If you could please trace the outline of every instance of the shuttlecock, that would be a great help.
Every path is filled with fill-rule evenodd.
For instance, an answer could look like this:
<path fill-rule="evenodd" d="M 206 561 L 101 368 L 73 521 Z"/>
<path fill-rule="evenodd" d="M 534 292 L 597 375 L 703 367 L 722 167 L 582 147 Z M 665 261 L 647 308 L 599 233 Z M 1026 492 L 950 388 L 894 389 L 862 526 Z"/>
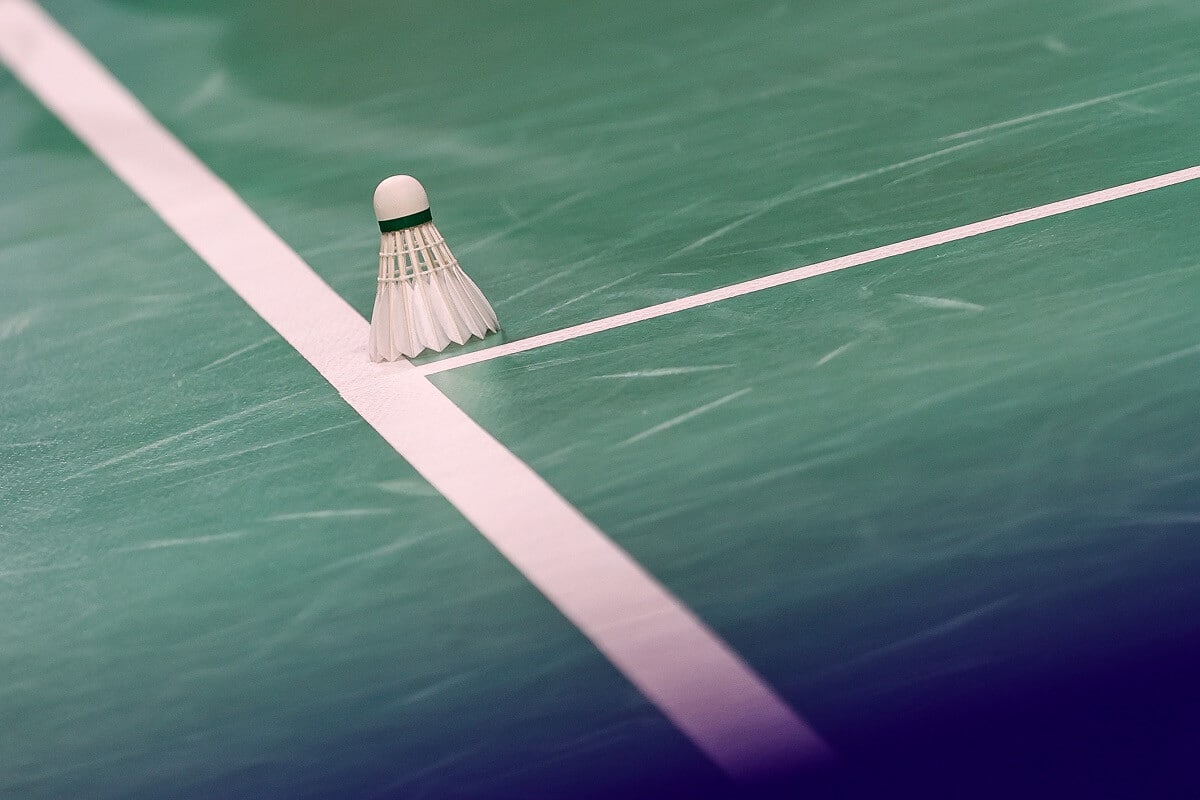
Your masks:
<path fill-rule="evenodd" d="M 406 174 L 385 178 L 374 193 L 374 206 L 381 233 L 381 241 L 377 293 L 370 326 L 369 355 L 372 361 L 392 361 L 404 357 L 413 357 L 428 349 L 441 352 L 449 343 L 463 344 L 473 336 L 481 339 L 499 329 L 497 317 L 482 293 L 463 271 L 433 222 L 427 194 L 419 182 Z"/>

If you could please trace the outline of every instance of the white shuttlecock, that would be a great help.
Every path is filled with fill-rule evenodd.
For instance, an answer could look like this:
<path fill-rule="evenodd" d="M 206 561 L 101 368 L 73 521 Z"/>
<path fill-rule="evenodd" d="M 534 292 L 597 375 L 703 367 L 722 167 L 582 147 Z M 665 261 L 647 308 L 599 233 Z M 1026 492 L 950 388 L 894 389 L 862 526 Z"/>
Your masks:
<path fill-rule="evenodd" d="M 421 184 L 409 175 L 399 175 L 384 179 L 374 193 L 374 206 L 381 233 L 377 295 L 371 320 L 369 354 L 372 361 L 393 361 L 403 357 L 413 357 L 428 349 L 441 352 L 449 343 L 463 344 L 473 336 L 480 338 L 499 330 L 497 317 L 482 293 L 462 270 L 433 222 L 427 195 Z"/>

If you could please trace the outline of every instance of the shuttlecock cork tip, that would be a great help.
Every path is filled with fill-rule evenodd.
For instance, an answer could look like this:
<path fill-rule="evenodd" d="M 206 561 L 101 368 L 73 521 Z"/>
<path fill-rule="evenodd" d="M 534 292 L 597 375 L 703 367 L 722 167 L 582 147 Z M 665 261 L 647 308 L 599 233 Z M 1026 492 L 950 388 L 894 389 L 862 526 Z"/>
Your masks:
<path fill-rule="evenodd" d="M 373 197 L 375 211 L 381 232 L 388 232 L 416 226 L 432 219 L 428 197 L 421 183 L 409 175 L 396 175 L 383 180 L 376 189 Z"/>

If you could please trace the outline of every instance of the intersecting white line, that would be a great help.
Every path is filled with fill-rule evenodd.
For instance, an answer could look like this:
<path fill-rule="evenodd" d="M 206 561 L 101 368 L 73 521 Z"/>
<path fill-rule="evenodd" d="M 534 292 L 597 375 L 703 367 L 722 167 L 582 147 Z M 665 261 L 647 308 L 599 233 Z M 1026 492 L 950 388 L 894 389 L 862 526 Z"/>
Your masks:
<path fill-rule="evenodd" d="M 1194 166 L 1153 177 L 1089 193 L 891 244 L 770 275 L 561 329 L 426 363 L 416 367 L 422 375 L 430 375 L 552 345 L 819 276 L 945 244 L 1190 181 L 1200 178 L 1200 166 Z"/>
<path fill-rule="evenodd" d="M 172 228 L 238 295 L 300 353 L 385 440 L 453 504 L 483 535 L 587 636 L 630 681 L 720 767 L 735 779 L 753 779 L 773 770 L 822 762 L 832 756 L 826 743 L 710 629 L 542 479 L 463 412 L 407 362 L 379 365 L 366 358 L 368 323 L 339 296 L 226 185 L 151 116 L 105 68 L 31 0 L 0 0 L 0 57 L 37 97 Z"/>

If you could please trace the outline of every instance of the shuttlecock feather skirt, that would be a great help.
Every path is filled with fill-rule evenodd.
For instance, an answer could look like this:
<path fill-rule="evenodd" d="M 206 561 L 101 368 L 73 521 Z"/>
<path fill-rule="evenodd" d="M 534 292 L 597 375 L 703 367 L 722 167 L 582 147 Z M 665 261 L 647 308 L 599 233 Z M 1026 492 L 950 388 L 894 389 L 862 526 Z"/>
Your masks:
<path fill-rule="evenodd" d="M 431 221 L 414 227 L 382 233 L 377 294 L 371 320 L 369 354 L 372 361 L 390 361 L 405 357 L 413 357 L 426 350 L 442 351 L 449 343 L 463 344 L 472 337 L 482 338 L 499 330 L 497 317 L 483 294 L 463 271 Z"/>

